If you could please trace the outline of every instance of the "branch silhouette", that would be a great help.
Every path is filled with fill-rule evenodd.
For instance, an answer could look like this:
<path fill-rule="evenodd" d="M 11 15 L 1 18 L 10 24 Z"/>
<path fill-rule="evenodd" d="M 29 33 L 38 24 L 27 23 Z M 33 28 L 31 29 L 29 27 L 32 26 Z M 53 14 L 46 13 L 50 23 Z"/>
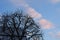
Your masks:
<path fill-rule="evenodd" d="M 41 28 L 37 25 L 33 19 L 32 17 L 31 19 L 31 17 L 27 15 L 23 15 L 23 13 L 21 12 L 14 12 L 13 14 L 7 15 L 3 15 L 1 16 L 0 25 L 0 39 L 3 40 L 43 40 L 42 33 L 41 32 Z"/>

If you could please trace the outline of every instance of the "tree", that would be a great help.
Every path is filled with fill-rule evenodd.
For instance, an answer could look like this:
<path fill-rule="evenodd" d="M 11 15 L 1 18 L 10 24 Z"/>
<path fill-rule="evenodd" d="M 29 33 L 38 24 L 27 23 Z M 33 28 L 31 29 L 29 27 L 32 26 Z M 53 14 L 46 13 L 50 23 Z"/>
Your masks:
<path fill-rule="evenodd" d="M 31 17 L 27 15 L 23 15 L 22 12 L 14 12 L 13 14 L 7 15 L 2 15 L 0 21 L 0 40 L 43 40 L 43 39 L 40 27 L 39 27 Z"/>

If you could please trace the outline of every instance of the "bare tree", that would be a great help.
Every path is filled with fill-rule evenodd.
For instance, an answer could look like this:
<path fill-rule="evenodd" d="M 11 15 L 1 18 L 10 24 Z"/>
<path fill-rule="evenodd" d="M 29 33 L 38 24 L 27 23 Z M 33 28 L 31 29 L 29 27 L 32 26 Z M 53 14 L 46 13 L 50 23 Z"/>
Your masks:
<path fill-rule="evenodd" d="M 40 27 L 39 27 L 31 17 L 27 15 L 23 15 L 22 12 L 18 13 L 20 12 L 16 12 L 14 13 L 9 15 L 5 15 L 1 16 L 0 23 L 0 40 L 43 40 L 43 39 Z"/>

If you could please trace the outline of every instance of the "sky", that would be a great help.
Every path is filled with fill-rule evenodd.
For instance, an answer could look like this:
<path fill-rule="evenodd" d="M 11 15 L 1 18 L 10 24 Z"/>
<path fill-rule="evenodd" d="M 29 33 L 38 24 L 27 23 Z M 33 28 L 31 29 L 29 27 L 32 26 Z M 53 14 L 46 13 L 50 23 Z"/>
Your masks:
<path fill-rule="evenodd" d="M 11 12 L 16 10 L 17 9 L 21 9 L 25 11 L 23 12 L 27 12 L 26 13 L 30 15 L 28 16 L 31 16 L 35 21 L 36 22 L 42 27 L 43 35 L 44 40 L 60 40 L 60 17 L 59 19 L 60 15 L 60 0 L 0 0 L 0 15 L 4 13 L 2 12 Z"/>

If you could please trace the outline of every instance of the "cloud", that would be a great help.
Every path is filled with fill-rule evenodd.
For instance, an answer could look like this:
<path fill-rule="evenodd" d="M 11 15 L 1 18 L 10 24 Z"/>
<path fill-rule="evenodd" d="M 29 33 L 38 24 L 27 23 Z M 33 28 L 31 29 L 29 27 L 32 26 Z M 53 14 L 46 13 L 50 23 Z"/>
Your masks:
<path fill-rule="evenodd" d="M 60 32 L 58 32 L 55 37 L 60 38 Z"/>
<path fill-rule="evenodd" d="M 51 2 L 55 4 L 60 2 L 60 0 L 50 0 Z"/>
<path fill-rule="evenodd" d="M 41 13 L 39 13 L 33 8 L 28 5 L 30 4 L 28 4 L 23 0 L 10 0 L 12 4 L 13 3 L 16 7 L 20 7 L 20 6 L 24 7 L 26 11 L 28 14 L 29 15 L 33 18 L 37 20 L 39 24 L 41 24 L 43 28 L 47 29 L 51 28 L 52 24 L 46 20 L 42 17 Z M 41 19 L 42 18 L 44 19 Z M 39 19 L 39 20 L 38 21 L 38 19 Z"/>
<path fill-rule="evenodd" d="M 27 10 L 27 14 L 28 12 L 30 16 L 34 18 L 42 18 L 42 15 L 32 8 L 30 6 Z"/>
<path fill-rule="evenodd" d="M 9 0 L 14 6 L 18 7 L 23 6 L 24 7 L 28 7 L 28 4 L 23 0 Z"/>
<path fill-rule="evenodd" d="M 52 37 L 60 39 L 60 32 L 52 33 L 54 32 L 49 32 L 49 35 Z"/>
<path fill-rule="evenodd" d="M 45 19 L 41 19 L 39 22 L 41 26 L 45 29 L 49 29 L 52 28 L 53 24 L 52 26 L 52 23 Z"/>
<path fill-rule="evenodd" d="M 29 6 L 24 0 L 9 0 L 17 7 L 23 6 L 26 10 L 28 14 L 29 13 L 30 16 L 34 18 L 41 18 L 42 16 L 42 15 Z"/>

